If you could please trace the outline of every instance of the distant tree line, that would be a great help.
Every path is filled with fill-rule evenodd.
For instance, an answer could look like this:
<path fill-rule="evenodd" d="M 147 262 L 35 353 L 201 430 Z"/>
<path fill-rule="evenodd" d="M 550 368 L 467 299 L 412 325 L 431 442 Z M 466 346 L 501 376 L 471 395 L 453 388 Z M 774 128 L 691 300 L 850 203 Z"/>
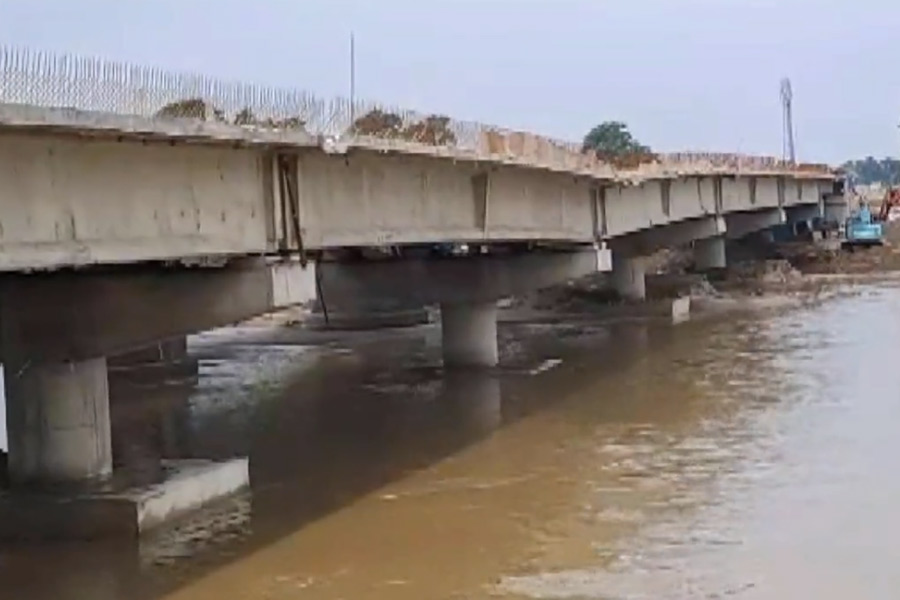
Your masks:
<path fill-rule="evenodd" d="M 842 167 L 851 177 L 854 183 L 864 185 L 879 183 L 886 185 L 895 185 L 900 184 L 900 160 L 892 158 L 875 159 L 871 155 L 864 159 L 852 160 L 845 163 Z"/>

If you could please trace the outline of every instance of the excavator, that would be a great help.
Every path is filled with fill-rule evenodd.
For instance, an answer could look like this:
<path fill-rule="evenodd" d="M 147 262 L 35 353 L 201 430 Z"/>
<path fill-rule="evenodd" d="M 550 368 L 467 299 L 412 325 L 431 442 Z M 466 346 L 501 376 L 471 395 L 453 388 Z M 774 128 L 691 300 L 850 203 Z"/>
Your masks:
<path fill-rule="evenodd" d="M 877 219 L 882 223 L 890 221 L 891 213 L 892 209 L 896 208 L 900 209 L 900 187 L 889 187 L 882 202 Z"/>
<path fill-rule="evenodd" d="M 884 243 L 884 224 L 891 220 L 892 210 L 896 208 L 900 209 L 900 188 L 889 187 L 886 192 L 877 215 L 873 215 L 867 203 L 860 201 L 859 207 L 847 220 L 845 226 L 845 245 L 849 247 L 881 245 Z"/>

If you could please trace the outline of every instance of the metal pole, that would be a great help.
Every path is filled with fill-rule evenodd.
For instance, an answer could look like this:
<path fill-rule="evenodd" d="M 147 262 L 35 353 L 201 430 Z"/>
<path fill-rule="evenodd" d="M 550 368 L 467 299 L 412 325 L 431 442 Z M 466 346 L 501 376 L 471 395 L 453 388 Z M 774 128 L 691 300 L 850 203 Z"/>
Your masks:
<path fill-rule="evenodd" d="M 355 79 L 355 40 L 353 32 L 350 33 L 350 75 L 349 73 L 350 80 L 350 116 L 351 126 L 355 120 L 355 86 L 356 88 Z"/>

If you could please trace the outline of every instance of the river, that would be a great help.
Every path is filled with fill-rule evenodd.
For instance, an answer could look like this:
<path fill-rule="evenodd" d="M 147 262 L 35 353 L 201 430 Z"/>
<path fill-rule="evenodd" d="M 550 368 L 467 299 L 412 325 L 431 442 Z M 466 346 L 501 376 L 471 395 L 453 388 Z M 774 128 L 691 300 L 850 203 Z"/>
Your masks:
<path fill-rule="evenodd" d="M 126 412 L 136 456 L 152 455 L 157 444 L 168 455 L 223 457 L 250 453 L 252 490 L 137 544 L 0 544 L 0 597 L 21 600 L 417 599 L 493 599 L 894 598 L 900 582 L 894 559 L 900 555 L 900 482 L 892 471 L 900 444 L 900 361 L 900 290 L 883 284 L 816 305 L 768 314 L 719 317 L 674 325 L 656 321 L 557 325 L 523 324 L 500 327 L 504 367 L 494 374 L 446 376 L 438 370 L 439 345 L 433 328 L 365 335 L 316 347 L 288 331 L 269 339 L 198 337 L 193 346 L 200 363 L 199 381 L 161 386 L 135 383 L 116 404 L 140 407 Z"/>

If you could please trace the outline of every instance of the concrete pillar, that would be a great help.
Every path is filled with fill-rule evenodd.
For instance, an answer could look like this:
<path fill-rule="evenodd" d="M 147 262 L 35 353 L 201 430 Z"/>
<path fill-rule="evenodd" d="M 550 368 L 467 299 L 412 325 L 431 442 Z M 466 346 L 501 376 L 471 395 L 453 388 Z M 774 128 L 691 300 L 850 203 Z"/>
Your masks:
<path fill-rule="evenodd" d="M 105 357 L 70 363 L 28 364 L 6 373 L 5 383 L 7 423 L 9 443 L 9 474 L 12 485 L 48 486 L 85 483 L 104 478 L 112 473 L 112 465 L 107 368 Z"/>
<path fill-rule="evenodd" d="M 703 271 L 715 269 L 721 269 L 726 267 L 726 255 L 725 238 L 720 236 L 694 241 L 694 259 L 697 270 Z"/>
<path fill-rule="evenodd" d="M 823 210 L 824 219 L 833 223 L 843 223 L 846 219 L 849 213 L 848 204 L 844 196 L 828 196 L 825 200 Z"/>
<path fill-rule="evenodd" d="M 765 229 L 757 232 L 757 239 L 761 242 L 767 244 L 773 244 L 775 241 L 775 233 L 774 229 L 770 228 L 771 229 Z"/>
<path fill-rule="evenodd" d="M 453 411 L 454 421 L 467 431 L 477 434 L 482 434 L 497 429 L 502 423 L 502 394 L 500 381 L 496 374 L 489 371 L 469 371 L 448 372 L 443 379 L 444 389 L 442 400 L 448 410 Z"/>
<path fill-rule="evenodd" d="M 615 291 L 624 299 L 640 301 L 646 299 L 645 274 L 645 266 L 642 257 L 629 257 L 613 252 L 612 279 Z"/>
<path fill-rule="evenodd" d="M 496 301 L 489 301 L 458 303 L 441 303 L 441 322 L 443 357 L 444 367 L 495 367 L 498 363 L 497 324 L 497 310 Z"/>

